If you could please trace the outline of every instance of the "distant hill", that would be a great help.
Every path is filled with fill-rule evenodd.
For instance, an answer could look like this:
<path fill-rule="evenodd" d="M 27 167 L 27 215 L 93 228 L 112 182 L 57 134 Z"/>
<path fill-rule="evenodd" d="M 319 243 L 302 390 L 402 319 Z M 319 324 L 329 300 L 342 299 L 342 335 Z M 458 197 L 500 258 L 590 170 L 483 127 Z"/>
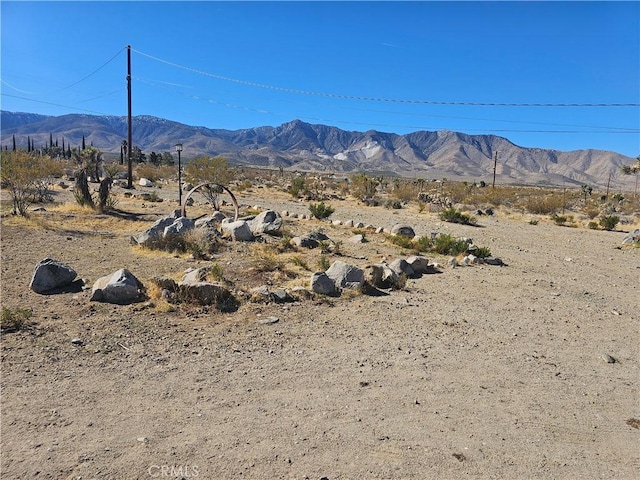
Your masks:
<path fill-rule="evenodd" d="M 587 184 L 605 186 L 611 176 L 613 189 L 634 189 L 634 177 L 620 175 L 620 166 L 634 163 L 635 159 L 613 152 L 587 149 L 567 152 L 545 149 L 519 147 L 505 138 L 492 135 L 470 135 L 448 131 L 429 132 L 423 131 L 402 135 L 371 130 L 366 132 L 347 131 L 331 126 L 311 124 L 296 120 L 274 127 L 268 126 L 237 130 L 212 129 L 187 125 L 151 116 L 134 116 L 133 121 L 133 143 L 147 153 L 173 151 L 176 142 L 184 144 L 183 159 L 201 156 L 224 156 L 232 163 L 304 171 L 319 171 L 343 173 L 363 172 L 437 179 L 445 177 L 454 180 L 491 182 L 493 177 L 494 155 L 498 151 L 497 182 L 508 183 L 566 186 Z M 79 114 L 52 116 L 1 111 L 1 145 L 11 147 L 14 134 L 18 145 L 26 146 L 28 135 L 37 146 L 48 144 L 50 136 L 73 146 L 81 145 L 83 135 L 87 144 L 92 144 L 104 152 L 119 155 L 121 141 L 127 138 L 127 118 L 123 116 L 102 116 Z"/>

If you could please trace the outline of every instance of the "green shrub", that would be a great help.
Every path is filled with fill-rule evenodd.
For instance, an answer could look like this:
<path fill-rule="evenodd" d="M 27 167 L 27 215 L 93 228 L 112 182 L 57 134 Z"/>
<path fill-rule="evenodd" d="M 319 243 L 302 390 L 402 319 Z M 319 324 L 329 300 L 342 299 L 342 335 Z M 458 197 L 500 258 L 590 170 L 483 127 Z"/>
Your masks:
<path fill-rule="evenodd" d="M 468 240 L 462 239 L 458 239 L 448 234 L 441 234 L 437 236 L 436 235 L 434 249 L 438 253 L 444 255 L 450 255 L 455 256 L 461 254 L 467 253 L 470 244 Z"/>
<path fill-rule="evenodd" d="M 413 242 L 414 250 L 419 253 L 423 252 L 427 252 L 431 250 L 433 246 L 433 244 L 430 238 L 425 236 L 420 236 L 418 239 Z"/>
<path fill-rule="evenodd" d="M 479 258 L 484 258 L 491 257 L 491 252 L 489 248 L 487 247 L 477 247 L 473 249 L 472 254 Z"/>
<path fill-rule="evenodd" d="M 298 256 L 294 256 L 291 258 L 291 262 L 295 265 L 306 270 L 310 270 L 308 264 L 302 257 Z"/>
<path fill-rule="evenodd" d="M 568 218 L 567 216 L 554 214 L 552 216 L 551 214 L 551 218 L 556 224 L 557 225 L 563 225 L 567 222 Z"/>
<path fill-rule="evenodd" d="M 325 255 L 321 255 L 318 260 L 317 265 L 321 271 L 326 271 L 330 266 L 330 262 L 326 256 Z"/>
<path fill-rule="evenodd" d="M 309 210 L 312 216 L 320 220 L 325 219 L 332 215 L 336 210 L 329 205 L 325 205 L 324 202 L 322 202 L 315 204 L 309 204 Z"/>
<path fill-rule="evenodd" d="M 32 315 L 32 310 L 30 309 L 19 308 L 11 309 L 2 306 L 2 310 L 0 324 L 0 329 L 3 333 L 19 331 L 28 328 L 28 321 Z"/>
<path fill-rule="evenodd" d="M 593 221 L 590 221 L 587 226 L 588 226 L 589 229 L 594 229 L 592 230 L 598 229 L 598 223 Z"/>
<path fill-rule="evenodd" d="M 412 249 L 414 245 L 413 239 L 403 235 L 387 235 L 386 238 L 389 242 L 402 248 L 408 249 Z"/>
<path fill-rule="evenodd" d="M 450 207 L 440 212 L 439 217 L 442 220 L 451 223 L 453 223 L 476 226 L 477 222 L 475 218 L 467 214 L 461 212 L 454 207 Z"/>
<path fill-rule="evenodd" d="M 611 216 L 606 216 L 600 219 L 599 223 L 602 228 L 608 231 L 614 230 L 619 222 L 620 221 L 619 217 L 614 215 L 609 215 Z"/>

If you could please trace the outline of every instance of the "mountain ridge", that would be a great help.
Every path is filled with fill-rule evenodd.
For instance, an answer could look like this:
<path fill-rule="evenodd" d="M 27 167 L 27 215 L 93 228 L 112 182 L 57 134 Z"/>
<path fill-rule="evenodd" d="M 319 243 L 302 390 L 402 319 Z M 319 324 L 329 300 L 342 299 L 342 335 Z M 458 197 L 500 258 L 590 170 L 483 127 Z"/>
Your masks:
<path fill-rule="evenodd" d="M 590 149 L 567 151 L 520 147 L 504 137 L 493 135 L 473 135 L 445 130 L 437 131 L 418 131 L 402 135 L 371 130 L 365 132 L 349 131 L 321 124 L 310 124 L 297 119 L 275 126 L 264 126 L 238 130 L 212 129 L 202 126 L 193 126 L 149 115 L 140 115 L 132 118 L 133 143 L 147 153 L 174 152 L 175 143 L 182 142 L 184 159 L 202 156 L 223 156 L 233 164 L 307 171 L 320 171 L 347 174 L 359 172 L 389 172 L 403 176 L 489 182 L 493 178 L 494 158 L 497 150 L 496 180 L 502 183 L 512 183 L 555 186 L 588 184 L 602 186 L 614 179 L 614 188 L 632 189 L 634 177 L 619 175 L 620 166 L 633 163 L 635 159 L 613 152 Z M 80 144 L 84 135 L 87 144 L 92 144 L 107 154 L 119 155 L 121 141 L 127 137 L 127 116 L 106 116 L 83 114 L 52 116 L 29 113 L 0 111 L 1 148 L 11 148 L 14 134 L 18 145 L 26 145 L 27 135 L 37 146 L 48 144 L 51 134 L 56 141 L 61 135 L 72 148 Z"/>

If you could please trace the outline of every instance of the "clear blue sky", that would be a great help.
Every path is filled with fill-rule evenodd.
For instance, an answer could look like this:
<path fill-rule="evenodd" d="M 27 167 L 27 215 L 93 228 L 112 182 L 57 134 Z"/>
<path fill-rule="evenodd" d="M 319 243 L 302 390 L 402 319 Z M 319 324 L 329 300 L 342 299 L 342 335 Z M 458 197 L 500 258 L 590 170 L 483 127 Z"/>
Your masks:
<path fill-rule="evenodd" d="M 504 136 L 520 146 L 570 150 L 591 148 L 616 151 L 634 158 L 640 154 L 640 2 L 152 2 L 17 2 L 1 1 L 1 109 L 55 115 L 78 113 L 127 115 L 126 46 L 131 44 L 133 115 L 152 115 L 191 125 L 232 129 L 281 124 L 296 119 L 359 131 L 372 129 L 401 134 L 419 130 L 445 130 Z M 630 107 L 455 105 L 461 103 L 552 104 L 636 104 Z"/>

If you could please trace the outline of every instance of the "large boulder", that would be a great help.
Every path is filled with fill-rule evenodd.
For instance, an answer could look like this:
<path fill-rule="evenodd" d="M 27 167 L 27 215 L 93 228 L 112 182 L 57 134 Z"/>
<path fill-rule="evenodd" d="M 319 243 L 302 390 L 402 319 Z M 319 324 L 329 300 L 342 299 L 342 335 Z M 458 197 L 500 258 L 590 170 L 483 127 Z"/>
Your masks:
<path fill-rule="evenodd" d="M 71 285 L 77 277 L 77 273 L 70 267 L 58 261 L 49 258 L 45 258 L 39 262 L 36 266 L 29 286 L 34 292 L 42 294 L 49 291 L 53 291 L 67 287 Z"/>
<path fill-rule="evenodd" d="M 390 288 L 399 289 L 403 287 L 405 283 L 399 274 L 388 265 L 386 264 L 376 264 L 368 266 L 367 279 L 369 284 L 377 288 Z"/>
<path fill-rule="evenodd" d="M 250 228 L 254 235 L 262 233 L 272 234 L 280 231 L 283 224 L 283 220 L 279 213 L 272 210 L 268 210 L 259 214 L 255 217 L 247 222 L 249 224 Z"/>
<path fill-rule="evenodd" d="M 312 292 L 324 295 L 336 295 L 337 291 L 336 286 L 333 280 L 324 272 L 316 272 L 312 275 L 310 287 Z"/>
<path fill-rule="evenodd" d="M 159 219 L 150 227 L 145 231 L 135 237 L 131 236 L 131 242 L 145 247 L 149 247 L 162 238 L 164 234 L 165 229 L 174 223 L 176 220 L 175 216 L 167 216 Z"/>
<path fill-rule="evenodd" d="M 227 218 L 225 214 L 219 211 L 215 211 L 212 215 L 200 218 L 195 221 L 195 228 L 217 228 L 223 220 Z"/>
<path fill-rule="evenodd" d="M 90 300 L 123 305 L 137 302 L 144 299 L 144 286 L 131 272 L 126 269 L 120 269 L 114 273 L 100 278 L 94 283 Z"/>
<path fill-rule="evenodd" d="M 335 261 L 326 272 L 326 275 L 333 280 L 336 286 L 340 288 L 347 288 L 356 289 L 360 288 L 364 285 L 365 279 L 364 271 L 357 266 L 340 261 Z"/>
<path fill-rule="evenodd" d="M 227 236 L 236 241 L 252 241 L 254 238 L 253 234 L 249 225 L 246 221 L 242 220 L 236 221 L 222 221 L 221 226 L 222 233 Z"/>
<path fill-rule="evenodd" d="M 415 255 L 407 257 L 406 261 L 408 265 L 412 268 L 415 273 L 419 275 L 429 273 L 429 262 L 426 257 Z"/>
<path fill-rule="evenodd" d="M 194 228 L 195 226 L 195 222 L 187 217 L 179 217 L 170 225 L 165 228 L 163 232 L 163 237 L 168 237 L 172 236 L 181 235 Z"/>
<path fill-rule="evenodd" d="M 411 226 L 403 224 L 395 224 L 391 229 L 391 234 L 393 235 L 406 236 L 404 237 L 414 238 L 415 236 L 415 232 L 413 228 Z"/>
<path fill-rule="evenodd" d="M 411 277 L 415 276 L 415 272 L 413 269 L 405 259 L 396 259 L 388 266 L 399 275 L 405 274 L 407 277 Z"/>

